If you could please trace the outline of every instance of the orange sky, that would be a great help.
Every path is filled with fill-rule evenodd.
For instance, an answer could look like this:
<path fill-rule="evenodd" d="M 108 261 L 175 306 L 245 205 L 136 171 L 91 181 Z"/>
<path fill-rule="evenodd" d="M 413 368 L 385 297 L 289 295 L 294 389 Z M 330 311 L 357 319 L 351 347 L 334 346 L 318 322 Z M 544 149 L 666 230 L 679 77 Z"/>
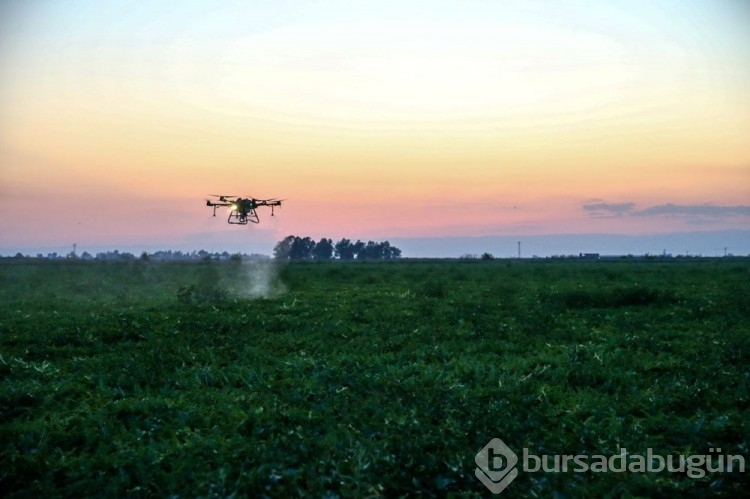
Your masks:
<path fill-rule="evenodd" d="M 296 2 L 293 9 L 243 2 L 132 5 L 78 1 L 65 6 L 11 2 L 4 8 L 0 44 L 0 242 L 4 248 L 88 245 L 205 243 L 213 233 L 242 230 L 270 244 L 288 234 L 362 238 L 433 235 L 450 236 L 607 232 L 631 234 L 693 230 L 750 229 L 750 57 L 749 10 L 738 1 L 632 3 L 617 7 L 580 2 L 531 2 L 471 3 L 363 2 L 364 10 L 339 2 Z M 272 221 L 264 211 L 259 227 L 229 227 L 202 205 L 209 192 L 288 199 Z M 631 208 L 618 212 L 616 204 L 633 203 Z M 649 210 L 670 204 L 678 208 Z"/>

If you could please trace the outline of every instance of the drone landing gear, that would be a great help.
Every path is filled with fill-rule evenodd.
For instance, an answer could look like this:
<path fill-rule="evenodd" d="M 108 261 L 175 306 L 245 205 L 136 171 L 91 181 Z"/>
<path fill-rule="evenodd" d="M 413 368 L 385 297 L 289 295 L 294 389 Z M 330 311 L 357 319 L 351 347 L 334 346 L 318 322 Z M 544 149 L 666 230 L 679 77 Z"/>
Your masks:
<path fill-rule="evenodd" d="M 245 225 L 249 222 L 255 223 L 259 223 L 259 218 L 257 213 L 254 208 L 246 212 L 241 212 L 237 210 L 232 210 L 229 215 L 228 220 L 228 224 L 236 224 Z"/>

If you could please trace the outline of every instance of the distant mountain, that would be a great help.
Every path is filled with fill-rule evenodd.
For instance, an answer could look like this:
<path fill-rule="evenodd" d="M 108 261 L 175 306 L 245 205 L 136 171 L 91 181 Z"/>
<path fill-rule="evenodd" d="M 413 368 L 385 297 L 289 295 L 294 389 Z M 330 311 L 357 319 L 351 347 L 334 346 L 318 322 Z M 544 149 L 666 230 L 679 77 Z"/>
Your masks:
<path fill-rule="evenodd" d="M 660 255 L 664 253 L 674 256 L 682 255 L 699 256 L 722 256 L 726 253 L 738 256 L 750 256 L 750 231 L 734 230 L 732 231 L 688 232 L 642 235 L 598 234 L 567 234 L 512 236 L 389 238 L 390 242 L 401 248 L 404 257 L 459 257 L 465 255 L 480 255 L 486 252 L 501 258 L 518 257 L 518 242 L 521 241 L 521 257 L 526 258 L 534 256 L 544 257 L 560 255 L 578 255 L 582 253 L 598 253 L 602 255 Z"/>

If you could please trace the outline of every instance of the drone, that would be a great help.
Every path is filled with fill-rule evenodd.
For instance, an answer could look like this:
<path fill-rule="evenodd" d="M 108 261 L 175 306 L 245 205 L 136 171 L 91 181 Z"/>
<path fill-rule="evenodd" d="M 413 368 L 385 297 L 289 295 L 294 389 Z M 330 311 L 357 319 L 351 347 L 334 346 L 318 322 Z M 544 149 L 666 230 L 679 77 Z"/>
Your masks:
<path fill-rule="evenodd" d="M 230 210 L 227 222 L 231 224 L 245 225 L 249 222 L 258 224 L 260 221 L 256 208 L 263 206 L 270 206 L 272 217 L 274 214 L 274 207 L 280 206 L 283 200 L 275 199 L 258 199 L 251 197 L 244 198 L 230 195 L 211 195 L 213 197 L 218 198 L 218 202 L 216 202 L 206 199 L 206 206 L 213 207 L 213 216 L 216 217 L 216 209 L 219 207 L 229 207 Z"/>

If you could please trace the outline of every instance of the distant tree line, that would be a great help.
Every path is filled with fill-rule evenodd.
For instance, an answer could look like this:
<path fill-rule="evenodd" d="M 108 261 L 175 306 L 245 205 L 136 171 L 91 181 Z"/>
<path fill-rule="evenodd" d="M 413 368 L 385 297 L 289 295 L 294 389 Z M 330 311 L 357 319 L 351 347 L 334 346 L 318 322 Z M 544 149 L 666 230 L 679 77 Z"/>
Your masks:
<path fill-rule="evenodd" d="M 34 257 L 18 253 L 12 258 L 19 259 L 33 258 L 51 260 L 59 260 L 63 259 L 76 260 L 132 261 L 136 260 L 149 261 L 197 261 L 220 260 L 232 260 L 236 261 L 269 259 L 269 256 L 255 253 L 251 254 L 222 252 L 210 252 L 203 250 L 189 252 L 166 250 L 149 253 L 145 251 L 138 257 L 129 252 L 121 252 L 117 250 L 100 252 L 93 255 L 85 251 L 79 255 L 73 252 L 62 254 L 55 252 L 44 255 L 39 253 Z"/>
<path fill-rule="evenodd" d="M 284 260 L 329 260 L 335 258 L 343 260 L 387 260 L 400 258 L 401 250 L 386 241 L 378 242 L 370 241 L 366 243 L 360 240 L 354 241 L 344 238 L 335 243 L 329 238 L 322 238 L 316 242 L 310 237 L 301 237 L 290 235 L 277 243 L 273 250 L 274 258 Z"/>

